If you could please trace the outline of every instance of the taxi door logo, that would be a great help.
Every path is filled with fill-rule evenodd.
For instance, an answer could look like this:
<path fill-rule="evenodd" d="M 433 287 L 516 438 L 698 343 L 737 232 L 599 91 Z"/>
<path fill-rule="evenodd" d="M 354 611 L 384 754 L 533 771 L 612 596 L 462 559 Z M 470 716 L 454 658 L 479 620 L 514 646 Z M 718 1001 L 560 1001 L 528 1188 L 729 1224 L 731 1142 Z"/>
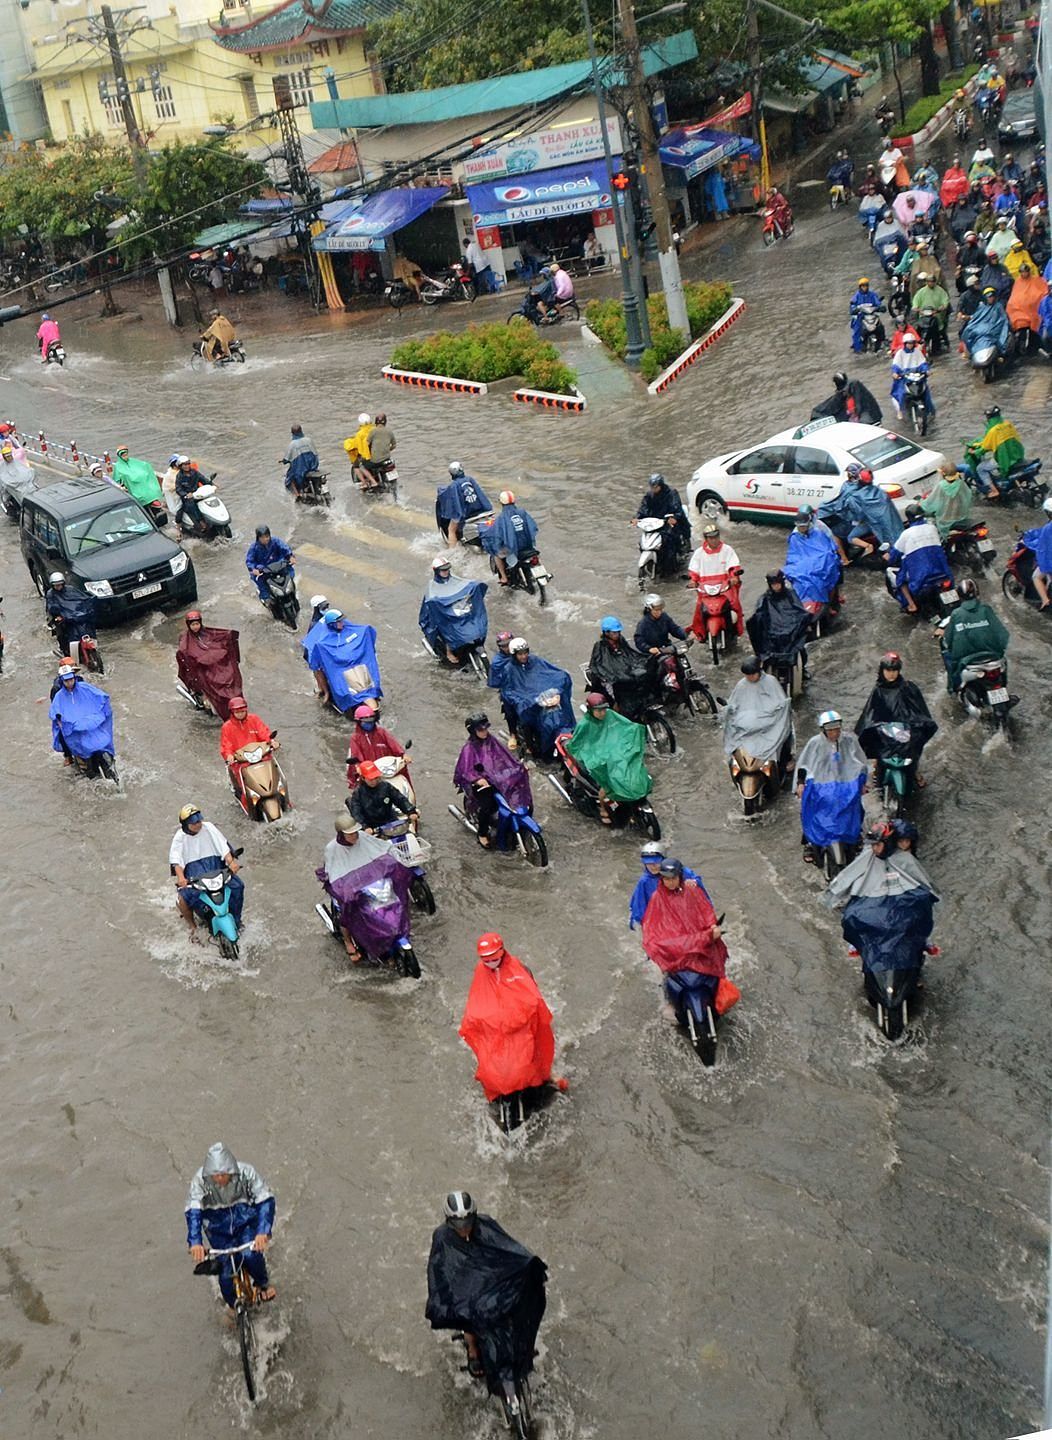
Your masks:
<path fill-rule="evenodd" d="M 755 495 L 758 490 L 758 481 L 754 478 L 749 478 L 745 483 L 743 487 L 746 494 L 751 495 Z"/>

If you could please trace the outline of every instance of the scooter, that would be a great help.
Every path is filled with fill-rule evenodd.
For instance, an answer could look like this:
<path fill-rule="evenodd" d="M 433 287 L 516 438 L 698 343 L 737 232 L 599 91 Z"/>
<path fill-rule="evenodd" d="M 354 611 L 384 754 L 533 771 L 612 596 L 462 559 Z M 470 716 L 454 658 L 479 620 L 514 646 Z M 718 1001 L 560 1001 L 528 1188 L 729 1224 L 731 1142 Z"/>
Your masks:
<path fill-rule="evenodd" d="M 969 133 L 970 129 L 971 119 L 969 112 L 964 109 L 956 109 L 953 114 L 954 132 L 957 139 L 965 139 Z"/>
<path fill-rule="evenodd" d="M 950 578 L 944 578 L 932 580 L 920 590 L 911 592 L 916 609 L 913 617 L 926 620 L 947 617 L 960 603 L 960 595 Z M 885 584 L 889 594 L 898 601 L 896 578 L 899 570 L 892 565 L 885 570 Z"/>
<path fill-rule="evenodd" d="M 542 869 L 548 865 L 548 852 L 541 825 L 525 807 L 512 805 L 499 790 L 494 793 L 497 804 L 496 831 L 496 848 L 504 852 L 514 847 L 531 866 Z M 455 804 L 450 803 L 447 807 L 450 813 L 472 834 L 478 835 L 478 827 L 476 821 Z"/>
<path fill-rule="evenodd" d="M 881 96 L 881 100 L 875 111 L 875 118 L 878 124 L 882 138 L 887 139 L 895 122 L 895 112 L 887 96 Z"/>
<path fill-rule="evenodd" d="M 219 368 L 235 363 L 244 363 L 246 355 L 242 342 L 236 338 L 230 342 L 228 354 L 218 356 L 214 359 L 205 355 L 205 342 L 201 339 L 193 341 L 192 359 L 205 361 Z"/>
<path fill-rule="evenodd" d="M 230 886 L 231 872 L 226 865 L 220 864 L 216 870 L 199 875 L 188 882 L 204 903 L 208 914 L 202 915 L 194 908 L 195 922 L 208 927 L 210 935 L 217 945 L 222 956 L 227 959 L 237 961 L 239 953 L 239 927 L 230 910 Z M 243 854 L 243 848 L 231 852 L 236 860 Z"/>
<path fill-rule="evenodd" d="M 78 637 L 70 633 L 69 623 L 56 618 L 47 622 L 56 640 L 56 648 L 54 652 L 59 657 L 70 656 L 76 665 L 80 665 L 87 671 L 101 675 L 105 673 L 103 658 L 95 636 L 83 634 Z"/>
<path fill-rule="evenodd" d="M 86 757 L 71 752 L 73 767 L 87 779 L 103 778 L 112 781 L 119 789 L 120 783 L 112 752 L 98 751 Z"/>
<path fill-rule="evenodd" d="M 860 846 L 858 842 L 851 843 L 837 840 L 825 846 L 811 845 L 811 850 L 815 866 L 822 869 L 829 882 L 859 854 Z"/>
<path fill-rule="evenodd" d="M 704 680 L 697 675 L 690 662 L 689 651 L 694 637 L 689 637 L 687 641 L 672 640 L 670 645 L 658 656 L 658 674 L 663 696 L 662 705 L 682 706 L 692 715 L 716 715 L 718 701 Z"/>
<path fill-rule="evenodd" d="M 980 522 L 954 526 L 943 540 L 943 547 L 951 564 L 967 564 L 977 568 L 983 568 L 992 563 L 997 553 L 993 542 L 989 540 L 989 530 L 987 524 Z"/>
<path fill-rule="evenodd" d="M 778 217 L 778 213 L 774 208 L 767 206 L 761 211 L 762 225 L 762 239 L 765 247 L 770 247 L 778 241 L 790 238 L 793 232 L 793 223 L 791 217 L 787 222 L 784 227 Z"/>
<path fill-rule="evenodd" d="M 63 367 L 66 357 L 66 351 L 60 340 L 52 340 L 48 345 L 44 357 L 44 363 L 48 365 L 52 364 L 56 364 Z"/>
<path fill-rule="evenodd" d="M 897 722 L 882 722 L 875 727 L 881 738 L 882 752 L 876 759 L 875 788 L 881 795 L 885 811 L 890 819 L 900 818 L 916 792 L 916 767 L 909 752 L 911 733 L 910 728 Z"/>
<path fill-rule="evenodd" d="M 663 535 L 668 517 L 649 517 L 637 520 L 636 525 L 639 532 L 639 556 L 637 569 L 638 587 L 640 592 L 650 590 L 655 582 L 658 556 L 662 543 Z"/>
<path fill-rule="evenodd" d="M 905 969 L 869 969 L 863 959 L 863 985 L 867 1001 L 874 1007 L 876 1024 L 889 1041 L 896 1041 L 901 1037 L 910 1020 L 918 1007 L 920 981 L 924 956 L 923 950 L 915 968 Z"/>
<path fill-rule="evenodd" d="M 279 820 L 286 811 L 292 808 L 285 777 L 271 745 L 256 742 L 235 753 L 235 759 L 243 762 L 238 782 L 234 783 L 234 794 L 248 818 L 256 822 L 270 823 Z"/>
<path fill-rule="evenodd" d="M 941 351 L 948 348 L 946 338 L 938 316 L 932 307 L 924 307 L 918 317 L 915 327 L 930 361 L 934 359 Z"/>
<path fill-rule="evenodd" d="M 568 803 L 586 817 L 599 819 L 600 813 L 598 785 L 566 749 L 572 732 L 565 732 L 555 740 L 556 755 L 562 767 L 562 779 L 551 773 L 547 774 L 549 781 Z M 653 840 L 661 839 L 660 823 L 648 799 L 633 801 L 617 801 L 607 797 L 605 804 L 614 828 L 636 828 Z"/>
<path fill-rule="evenodd" d="M 473 282 L 462 265 L 454 263 L 447 274 L 437 279 L 425 277 L 420 290 L 420 300 L 425 304 L 432 306 L 444 301 L 458 299 L 473 303 L 477 297 Z"/>
<path fill-rule="evenodd" d="M 422 643 L 429 654 L 445 667 L 462 669 L 467 663 L 475 675 L 485 686 L 488 682 L 490 660 L 484 646 L 484 641 L 473 642 L 457 647 L 450 647 L 457 660 L 456 666 L 453 666 L 444 652 L 444 645 L 441 653 L 433 647 L 426 636 L 422 636 Z"/>
<path fill-rule="evenodd" d="M 874 232 L 881 216 L 883 207 L 860 208 L 858 213 L 860 223 L 866 233 L 869 244 L 872 248 Z"/>
<path fill-rule="evenodd" d="M 717 977 L 692 971 L 673 971 L 664 977 L 664 993 L 675 1014 L 677 1023 L 686 1031 L 696 1054 L 706 1068 L 712 1067 L 716 1062 L 719 1017 L 714 1003 L 719 982 Z"/>
<path fill-rule="evenodd" d="M 201 530 L 195 526 L 186 513 L 185 508 L 181 505 L 177 517 L 177 523 L 185 534 L 209 541 L 218 538 L 231 538 L 230 515 L 214 484 L 209 483 L 201 486 L 188 498 L 196 503 L 205 528 Z"/>
<path fill-rule="evenodd" d="M 318 470 L 312 470 L 301 477 L 298 489 L 293 490 L 298 503 L 310 506 L 332 506 L 332 497 L 328 482 L 328 473 Z"/>
<path fill-rule="evenodd" d="M 993 382 L 997 375 L 999 364 L 1003 364 L 1004 360 L 995 344 L 984 343 L 976 346 L 970 352 L 969 361 L 973 369 L 982 375 L 983 383 L 988 384 Z"/>
<path fill-rule="evenodd" d="M 627 718 L 643 726 L 647 733 L 648 742 L 656 753 L 664 755 L 675 754 L 678 744 L 674 729 L 660 707 L 664 700 L 664 689 L 656 703 L 641 689 L 631 691 L 626 698 L 623 687 L 621 694 L 597 676 L 592 674 L 586 666 L 581 666 L 588 690 L 603 693 L 612 707 Z"/>
<path fill-rule="evenodd" d="M 429 915 L 436 914 L 436 902 L 426 877 L 426 863 L 432 851 L 431 843 L 415 834 L 409 817 L 402 817 L 381 827 L 379 833 L 382 838 L 389 841 L 413 876 L 410 886 L 410 898 L 415 905 Z"/>
<path fill-rule="evenodd" d="M 729 598 L 730 587 L 724 583 L 707 583 L 702 581 L 697 588 L 701 612 L 704 619 L 706 636 L 713 664 L 718 666 L 721 653 L 725 653 L 736 636 L 732 622 L 734 613 Z"/>
<path fill-rule="evenodd" d="M 910 309 L 910 300 L 908 282 L 906 275 L 892 274 L 891 279 L 891 285 L 887 305 L 889 316 L 895 319 L 902 319 L 907 315 Z"/>
<path fill-rule="evenodd" d="M 1009 694 L 1008 687 L 1008 667 L 1005 658 L 992 656 L 988 658 L 978 657 L 962 668 L 957 693 L 967 713 L 973 718 L 981 718 L 985 713 L 991 716 L 997 729 L 1008 730 L 1011 711 L 1020 698 Z"/>
<path fill-rule="evenodd" d="M 278 559 L 263 567 L 263 577 L 266 583 L 268 594 L 267 605 L 274 618 L 284 623 L 294 631 L 297 627 L 300 604 L 298 600 L 295 577 L 288 559 Z"/>
<path fill-rule="evenodd" d="M 802 648 L 792 654 L 786 653 L 766 656 L 762 661 L 764 672 L 774 676 L 785 693 L 793 701 L 803 693 L 806 677 L 804 661 L 804 652 Z"/>
<path fill-rule="evenodd" d="M 419 963 L 410 940 L 406 935 L 395 938 L 390 950 L 382 956 L 376 956 L 363 952 L 361 963 L 378 968 L 392 968 L 406 978 L 420 979 L 421 973 Z M 316 902 L 315 910 L 332 936 L 342 944 L 338 905 L 329 897 L 326 902 Z"/>
<path fill-rule="evenodd" d="M 746 818 L 753 818 L 776 799 L 779 792 L 785 785 L 791 773 L 791 738 L 785 742 L 779 757 L 762 761 L 740 747 L 734 750 L 728 761 L 730 776 L 742 799 L 743 813 Z"/>
<path fill-rule="evenodd" d="M 506 1429 L 517 1440 L 534 1440 L 535 1433 L 532 1415 L 532 1406 L 528 1374 L 528 1370 L 532 1368 L 532 1360 L 525 1373 L 512 1380 L 486 1372 L 484 1376 L 488 1392 L 500 1398 Z M 455 1342 L 466 1344 L 462 1331 L 451 1336 Z M 471 1373 L 470 1361 L 461 1368 Z"/>
<path fill-rule="evenodd" d="M 1040 611 L 1041 598 L 1033 583 L 1033 576 L 1036 565 L 1035 550 L 1027 543 L 1025 534 L 1018 538 L 1002 577 L 1002 591 L 1006 599 L 1016 605 L 1025 603 Z M 1052 609 L 1042 613 L 1052 614 Z"/>
<path fill-rule="evenodd" d="M 382 756 L 376 762 L 383 779 L 394 786 L 412 805 L 416 806 L 416 795 L 409 771 L 409 755 L 399 756 Z M 412 740 L 407 740 L 404 745 L 407 752 L 411 746 Z"/>
<path fill-rule="evenodd" d="M 861 335 L 862 353 L 880 353 L 886 340 L 886 333 L 882 322 L 879 317 L 880 307 L 874 304 L 865 304 L 858 307 L 861 326 Z"/>
<path fill-rule="evenodd" d="M 1035 509 L 1041 506 L 1048 493 L 1048 486 L 1038 479 L 1043 463 L 1040 458 L 1021 460 L 1011 467 L 1007 475 L 995 483 L 1001 501 L 1016 499 L 1029 508 Z M 959 466 L 970 486 L 979 494 L 983 493 L 979 484 L 978 463 L 985 456 L 972 441 L 965 444 L 964 459 Z"/>
<path fill-rule="evenodd" d="M 547 602 L 547 588 L 553 577 L 551 573 L 544 564 L 537 550 L 533 549 L 518 555 L 516 565 L 507 565 L 508 588 L 520 589 L 531 595 L 536 593 L 539 605 L 543 607 Z"/>
<path fill-rule="evenodd" d="M 928 375 L 915 371 L 908 371 L 904 378 L 904 390 L 903 403 L 916 433 L 922 437 L 926 435 L 930 416 L 927 403 L 928 383 Z"/>

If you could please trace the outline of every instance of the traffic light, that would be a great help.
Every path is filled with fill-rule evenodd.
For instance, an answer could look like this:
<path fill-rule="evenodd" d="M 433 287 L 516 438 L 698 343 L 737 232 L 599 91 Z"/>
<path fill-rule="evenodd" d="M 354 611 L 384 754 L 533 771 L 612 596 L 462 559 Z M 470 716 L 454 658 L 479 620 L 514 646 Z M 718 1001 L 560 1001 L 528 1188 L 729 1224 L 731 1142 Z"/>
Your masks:
<path fill-rule="evenodd" d="M 620 172 L 612 177 L 612 185 L 620 192 L 624 193 L 632 186 L 632 178 L 624 172 Z"/>

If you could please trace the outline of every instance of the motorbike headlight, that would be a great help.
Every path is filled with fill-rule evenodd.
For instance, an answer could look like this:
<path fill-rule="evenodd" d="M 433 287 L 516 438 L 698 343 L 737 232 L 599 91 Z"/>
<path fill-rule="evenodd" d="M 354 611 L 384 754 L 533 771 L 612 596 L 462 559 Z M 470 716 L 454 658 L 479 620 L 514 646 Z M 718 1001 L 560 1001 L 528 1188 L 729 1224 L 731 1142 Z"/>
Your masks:
<path fill-rule="evenodd" d="M 177 555 L 173 556 L 170 562 L 171 570 L 174 577 L 183 574 L 187 569 L 189 562 L 189 557 L 184 551 L 180 550 Z"/>
<path fill-rule="evenodd" d="M 112 597 L 114 593 L 111 583 L 106 580 L 84 582 L 87 593 L 96 598 L 105 598 Z"/>

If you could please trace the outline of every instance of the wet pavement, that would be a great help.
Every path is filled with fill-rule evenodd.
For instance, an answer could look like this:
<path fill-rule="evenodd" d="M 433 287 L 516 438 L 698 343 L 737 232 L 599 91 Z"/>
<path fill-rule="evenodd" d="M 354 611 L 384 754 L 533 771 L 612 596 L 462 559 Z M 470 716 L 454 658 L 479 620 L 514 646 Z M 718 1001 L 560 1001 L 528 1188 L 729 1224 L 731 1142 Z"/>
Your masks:
<path fill-rule="evenodd" d="M 423 1322 L 425 1254 L 445 1190 L 461 1184 L 552 1267 L 534 1396 L 542 1440 L 669 1436 L 988 1440 L 1035 1427 L 1039 1416 L 1047 1186 L 1049 902 L 1044 848 L 1052 661 L 1038 617 L 1008 611 L 993 576 L 982 587 L 1011 628 L 1012 689 L 1022 696 L 1012 739 L 997 739 L 948 703 L 929 630 L 900 616 L 875 575 L 849 575 L 843 625 L 812 650 L 812 680 L 795 713 L 801 742 L 825 707 L 858 714 L 884 648 L 899 648 L 940 721 L 918 810 L 923 858 L 942 894 L 924 1016 L 894 1049 L 878 1038 L 816 874 L 801 864 L 796 805 L 787 799 L 746 827 L 709 721 L 683 722 L 679 754 L 655 763 L 654 803 L 674 852 L 702 873 L 726 922 L 731 974 L 743 991 L 710 1072 L 660 1018 L 658 976 L 625 922 L 638 845 L 578 817 L 537 774 L 534 791 L 553 859 L 545 872 L 480 853 L 446 811 L 465 713 L 497 698 L 423 654 L 415 620 L 435 543 L 433 484 L 458 457 L 492 494 L 509 484 L 540 523 L 541 551 L 555 577 L 551 606 L 490 591 L 491 634 L 508 627 L 577 676 L 605 612 L 636 618 L 635 533 L 627 523 L 654 467 L 682 489 L 703 459 L 803 420 L 842 364 L 886 401 L 888 357 L 852 360 L 846 300 L 872 262 L 853 213 L 828 213 L 817 189 L 797 192 L 799 227 L 791 243 L 764 253 L 757 221 L 739 220 L 692 267 L 731 280 L 749 304 L 744 319 L 666 396 L 650 401 L 598 351 L 565 336 L 591 407 L 580 417 L 394 388 L 378 375 L 407 316 L 347 329 L 320 318 L 305 336 L 247 337 L 249 364 L 214 374 L 191 371 L 178 341 L 128 325 L 82 347 L 71 324 L 69 368 L 41 374 L 17 325 L 0 334 L 4 411 L 29 431 L 163 460 L 183 448 L 217 471 L 237 531 L 233 544 L 192 547 L 206 620 L 239 628 L 248 701 L 280 734 L 295 811 L 280 827 L 249 831 L 224 784 L 215 722 L 191 712 L 172 683 L 181 618 L 156 614 L 103 638 L 124 789 L 72 780 L 49 750 L 45 704 L 53 661 L 12 528 L 0 530 L 7 655 L 4 672 L 6 893 L 2 1162 L 10 1196 L 0 1284 L 0 1434 L 13 1436 L 314 1437 L 498 1436 L 501 1420 L 458 1370 L 458 1351 Z M 313 913 L 316 865 L 343 797 L 347 723 L 319 710 L 297 643 L 256 602 L 241 557 L 260 520 L 295 544 L 302 598 L 318 591 L 378 631 L 387 725 L 411 738 L 439 914 L 414 921 L 421 982 L 351 972 Z M 263 1171 L 279 1197 L 272 1270 L 281 1298 L 261 1319 L 269 1357 L 262 1404 L 251 1414 L 242 1397 L 233 1340 L 182 1247 L 185 1183 L 218 1137 Z M 556 1016 L 557 1065 L 572 1087 L 510 1143 L 492 1125 L 457 1033 L 479 932 L 495 928 L 532 968 Z M 179 806 L 191 798 L 245 851 L 246 932 L 237 966 L 188 941 L 173 912 L 166 854 Z M 1035 453 L 1050 454 L 1047 366 L 1033 363 L 986 391 L 952 355 L 935 363 L 933 445 L 954 455 L 996 397 Z M 367 505 L 352 489 L 340 442 L 360 410 L 385 408 L 398 441 L 401 500 Z M 292 513 L 277 464 L 291 420 L 305 424 L 336 483 L 330 513 Z M 784 532 L 734 524 L 728 532 L 745 565 L 747 607 L 784 553 Z M 1019 512 L 990 518 L 1002 561 Z M 671 611 L 685 619 L 690 597 L 669 586 Z M 721 695 L 739 678 L 733 663 L 713 678 Z M 465 554 L 459 571 L 482 577 L 480 558 Z"/>

